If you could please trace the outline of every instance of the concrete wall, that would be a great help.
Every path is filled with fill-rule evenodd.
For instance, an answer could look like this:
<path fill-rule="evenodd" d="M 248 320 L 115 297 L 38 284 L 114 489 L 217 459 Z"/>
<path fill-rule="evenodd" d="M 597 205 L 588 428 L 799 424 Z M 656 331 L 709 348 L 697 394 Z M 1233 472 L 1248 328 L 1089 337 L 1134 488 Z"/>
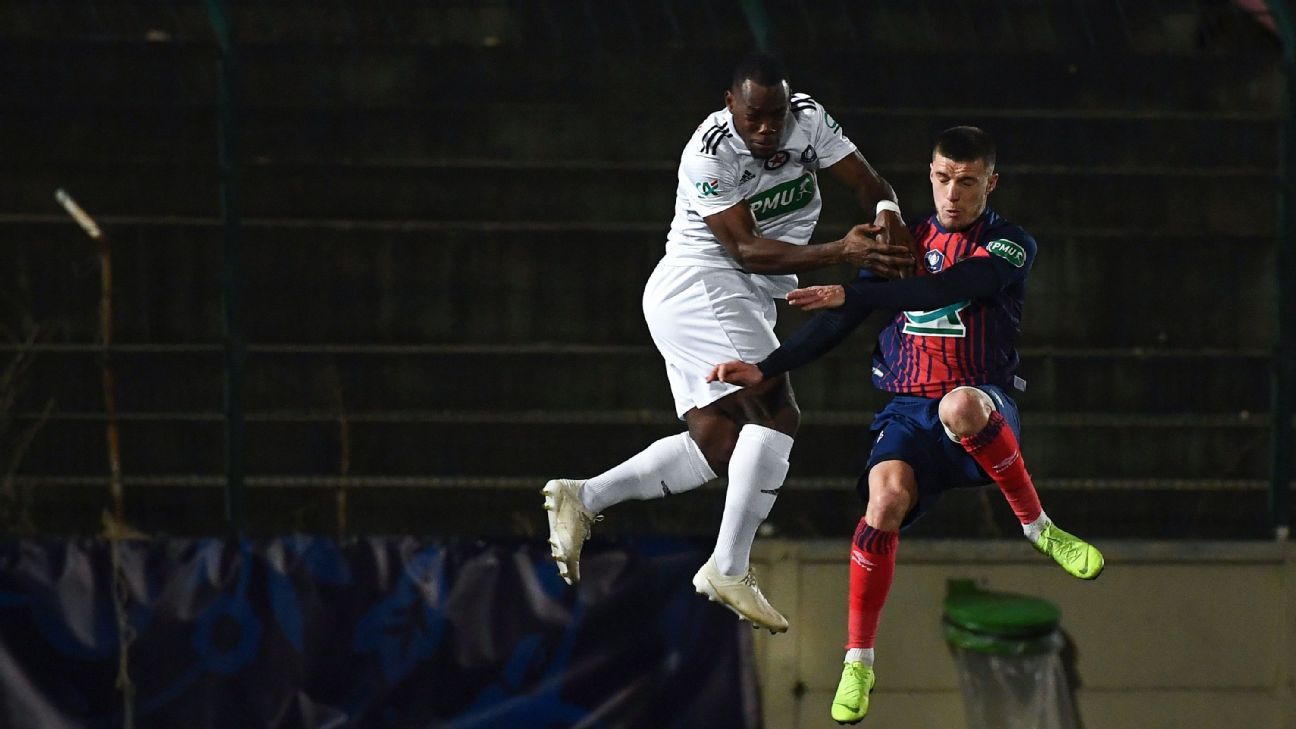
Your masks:
<path fill-rule="evenodd" d="M 878 685 L 866 726 L 905 729 L 965 729 L 963 702 L 954 663 L 940 632 L 941 607 L 948 578 L 974 578 L 987 588 L 1038 596 L 1055 602 L 1062 609 L 1062 626 L 1076 644 L 1077 705 L 1084 729 L 1296 729 L 1296 545 L 1276 543 L 1172 542 L 1122 542 L 1101 544 L 1107 559 L 1107 571 L 1093 584 L 1073 580 L 1021 542 L 901 541 L 894 585 L 882 618 L 877 646 Z M 848 539 L 837 542 L 768 540 L 758 544 L 757 569 L 765 594 L 789 617 L 791 631 L 776 637 L 762 631 L 755 641 L 767 728 L 778 729 L 836 727 L 827 714 L 840 671 L 845 631 Z"/>

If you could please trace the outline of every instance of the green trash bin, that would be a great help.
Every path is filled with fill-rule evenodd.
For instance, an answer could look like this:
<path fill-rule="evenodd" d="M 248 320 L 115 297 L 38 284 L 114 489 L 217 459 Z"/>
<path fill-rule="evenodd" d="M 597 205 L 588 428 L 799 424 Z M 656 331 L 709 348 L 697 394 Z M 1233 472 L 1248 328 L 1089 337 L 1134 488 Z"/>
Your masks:
<path fill-rule="evenodd" d="M 955 659 L 964 700 L 968 729 L 1077 729 L 1078 724 L 1071 691 L 1060 655 L 1066 642 L 1060 630 L 1060 610 L 1052 603 L 1035 597 L 982 590 L 971 580 L 950 580 L 944 606 L 944 635 Z"/>

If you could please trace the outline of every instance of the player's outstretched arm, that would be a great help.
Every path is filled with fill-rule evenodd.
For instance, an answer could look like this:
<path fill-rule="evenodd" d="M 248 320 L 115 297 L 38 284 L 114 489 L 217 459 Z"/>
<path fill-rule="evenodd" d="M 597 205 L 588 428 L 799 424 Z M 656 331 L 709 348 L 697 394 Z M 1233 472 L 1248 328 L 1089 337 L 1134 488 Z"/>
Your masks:
<path fill-rule="evenodd" d="M 832 308 L 821 311 L 800 327 L 779 347 L 763 360 L 755 365 L 738 361 L 732 361 L 716 365 L 708 377 L 707 382 L 720 381 L 750 387 L 765 380 L 800 367 L 820 358 L 839 344 L 868 317 L 872 309 L 857 302 L 850 303 L 842 301 Z M 875 279 L 861 277 L 861 285 L 879 285 Z M 843 288 L 839 286 L 819 288 Z"/>
<path fill-rule="evenodd" d="M 804 311 L 811 311 L 837 308 L 843 306 L 846 300 L 845 287 L 841 285 L 821 285 L 795 289 L 787 294 L 787 303 Z"/>
<path fill-rule="evenodd" d="M 867 268 L 880 267 L 891 268 L 913 264 L 911 255 L 907 249 L 883 243 L 876 238 L 876 229 L 866 225 L 855 226 L 843 239 L 817 245 L 796 245 L 759 236 L 749 205 L 744 201 L 718 213 L 705 217 L 704 221 L 741 268 L 749 273 L 772 274 L 798 273 L 841 264 Z"/>
<path fill-rule="evenodd" d="M 984 257 L 965 260 L 937 274 L 884 282 L 868 282 L 857 280 L 843 286 L 820 286 L 794 290 L 787 295 L 789 303 L 804 310 L 828 309 L 834 305 L 844 309 L 863 308 L 868 309 L 879 308 L 909 311 L 931 311 L 957 302 L 991 296 L 1007 284 L 1011 272 L 998 270 L 1003 266 L 994 259 Z"/>

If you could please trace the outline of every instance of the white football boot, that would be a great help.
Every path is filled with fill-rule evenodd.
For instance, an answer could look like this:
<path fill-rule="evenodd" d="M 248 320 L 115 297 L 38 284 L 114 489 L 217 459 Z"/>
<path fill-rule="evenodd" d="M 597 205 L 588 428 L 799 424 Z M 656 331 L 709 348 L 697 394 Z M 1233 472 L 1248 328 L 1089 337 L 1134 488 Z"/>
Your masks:
<path fill-rule="evenodd" d="M 726 576 L 719 571 L 712 556 L 693 577 L 693 584 L 697 592 L 726 606 L 742 619 L 750 621 L 754 628 L 766 628 L 773 634 L 788 630 L 788 622 L 785 617 L 772 607 L 757 585 L 754 571 L 749 567 L 745 575 Z"/>
<path fill-rule="evenodd" d="M 580 580 L 579 561 L 583 543 L 589 538 L 592 525 L 602 518 L 584 507 L 580 497 L 580 490 L 584 480 L 555 479 L 548 482 L 542 489 L 549 527 L 549 541 L 552 556 L 557 564 L 560 575 L 568 585 L 573 585 Z"/>

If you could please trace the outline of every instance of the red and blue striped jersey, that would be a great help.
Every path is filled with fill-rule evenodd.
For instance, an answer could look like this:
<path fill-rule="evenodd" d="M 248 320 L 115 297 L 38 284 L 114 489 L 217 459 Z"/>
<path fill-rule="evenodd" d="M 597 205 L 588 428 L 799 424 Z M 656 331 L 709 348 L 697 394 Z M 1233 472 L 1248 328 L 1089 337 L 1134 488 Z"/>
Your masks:
<path fill-rule="evenodd" d="M 1016 345 L 1024 303 L 1025 283 L 1036 254 L 1036 241 L 1021 228 L 988 209 L 969 228 L 955 232 L 943 230 L 933 215 L 909 226 L 922 254 L 918 276 L 934 275 L 964 260 L 982 257 L 998 257 L 1001 270 L 1008 269 L 1004 285 L 991 296 L 961 301 L 930 311 L 902 311 L 880 332 L 872 363 L 872 383 L 882 391 L 937 398 L 962 385 L 991 384 L 1006 388 L 1012 385 L 1019 360 Z"/>

